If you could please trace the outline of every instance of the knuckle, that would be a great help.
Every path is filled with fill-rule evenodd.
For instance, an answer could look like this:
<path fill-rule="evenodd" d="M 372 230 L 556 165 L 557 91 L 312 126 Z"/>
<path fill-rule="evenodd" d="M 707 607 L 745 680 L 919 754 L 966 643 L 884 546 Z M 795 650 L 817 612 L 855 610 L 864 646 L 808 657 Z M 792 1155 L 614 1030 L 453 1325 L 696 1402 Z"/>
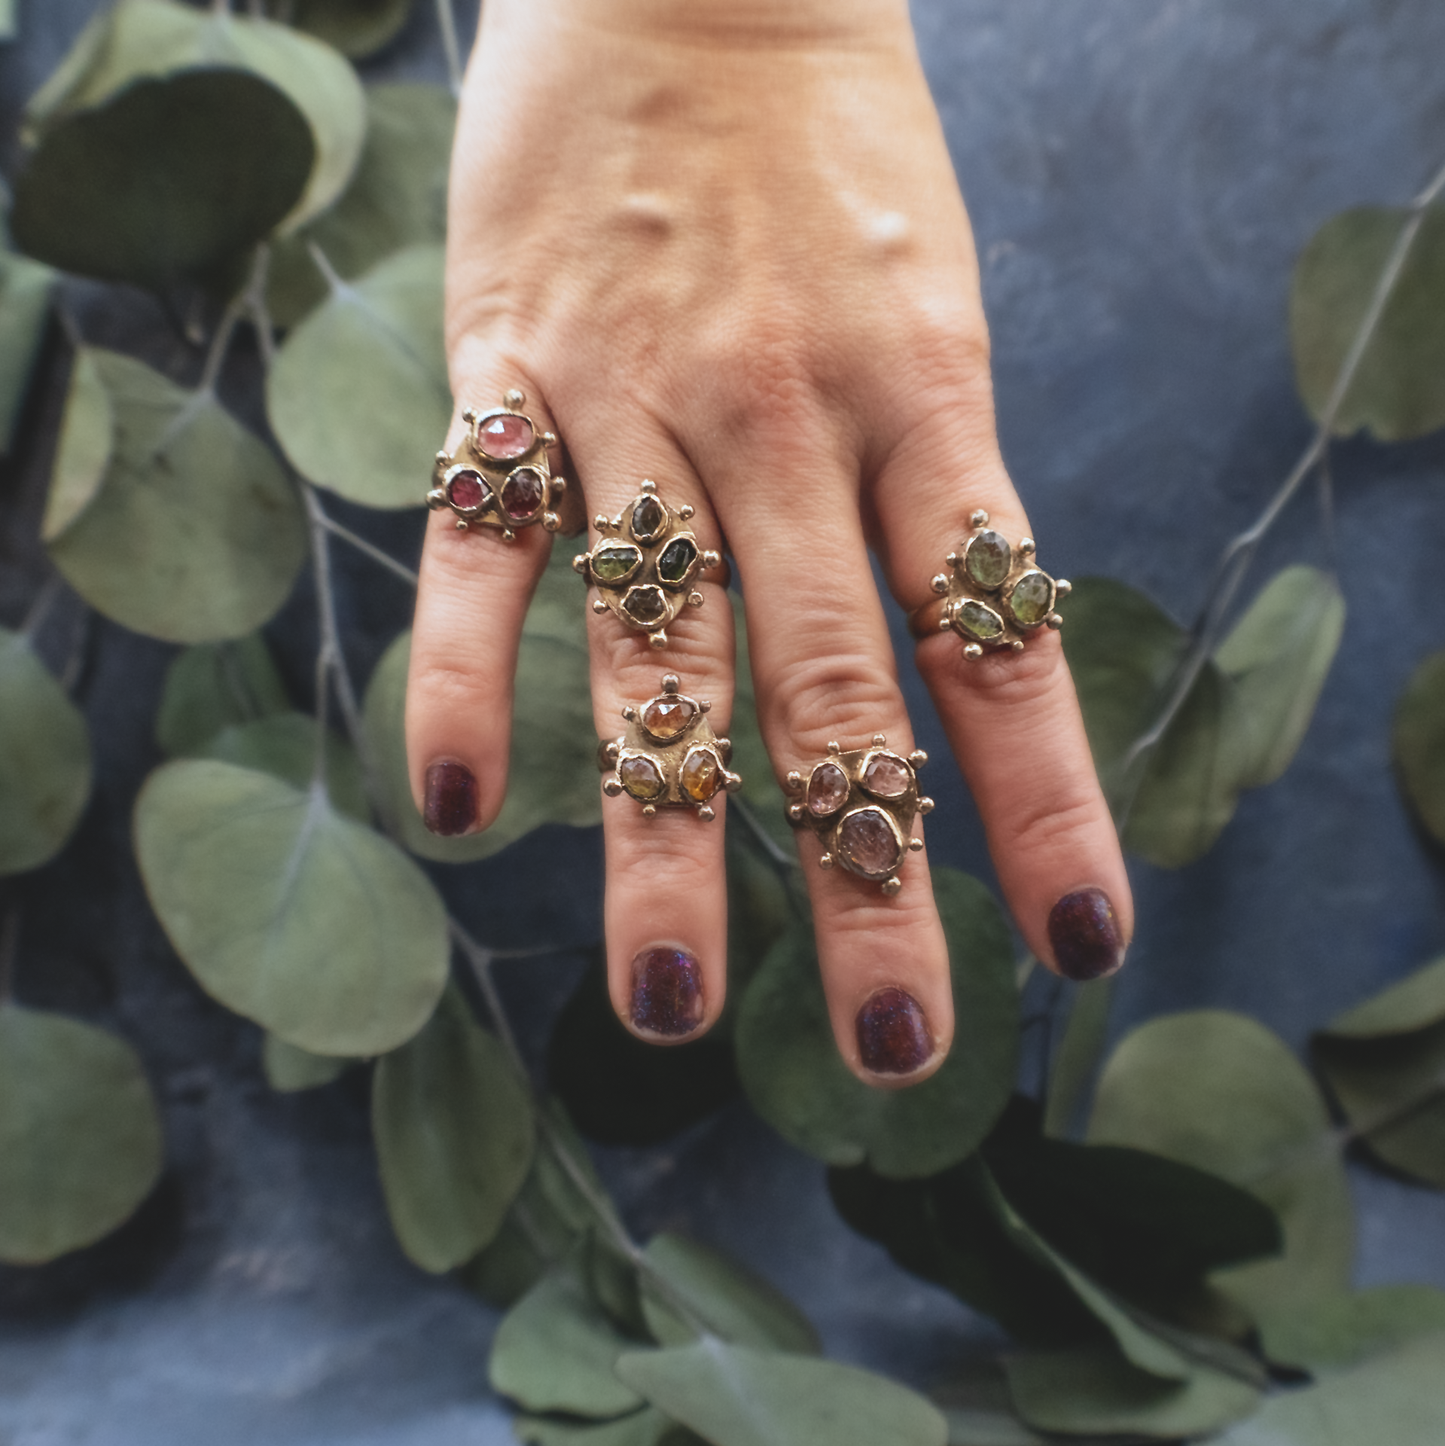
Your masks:
<path fill-rule="evenodd" d="M 1023 794 L 1000 818 L 997 828 L 1002 837 L 995 839 L 995 845 L 1013 856 L 1038 860 L 1089 850 L 1106 815 L 1101 796 L 1091 780 L 1069 779 L 1055 781 L 1053 786 L 1036 787 Z"/>
<path fill-rule="evenodd" d="M 838 741 L 845 749 L 856 747 L 877 732 L 893 733 L 895 746 L 904 746 L 907 721 L 897 684 L 890 671 L 871 657 L 857 652 L 836 651 L 836 642 L 830 639 L 826 649 L 817 650 L 800 659 L 775 690 L 766 711 L 765 722 L 776 752 L 789 760 L 811 759 L 823 755 L 829 742 Z"/>
<path fill-rule="evenodd" d="M 468 665 L 432 658 L 419 661 L 408 680 L 407 701 L 408 715 L 416 715 L 423 711 L 451 713 L 465 712 L 473 724 L 494 711 L 504 714 L 510 705 L 510 688 L 494 677 Z"/>
<path fill-rule="evenodd" d="M 657 693 L 663 676 L 677 675 L 682 692 L 711 701 L 719 721 L 730 716 L 734 685 L 733 649 L 729 626 L 701 617 L 688 616 L 693 610 L 687 608 L 667 628 L 668 646 L 663 650 L 653 650 L 646 635 L 622 629 L 611 615 L 599 616 L 591 634 L 594 679 L 600 683 L 599 693 L 611 692 L 619 701 L 636 703 Z M 719 589 L 708 587 L 703 612 L 711 608 L 726 609 L 729 605 Z"/>
<path fill-rule="evenodd" d="M 957 638 L 950 632 L 921 640 L 915 652 L 919 668 L 930 688 L 952 692 L 961 689 L 992 712 L 1007 712 L 1019 715 L 1034 713 L 1056 701 L 1062 690 L 1072 689 L 1059 638 L 1051 632 L 1031 641 L 1021 653 L 993 652 L 975 660 L 965 656 Z"/>

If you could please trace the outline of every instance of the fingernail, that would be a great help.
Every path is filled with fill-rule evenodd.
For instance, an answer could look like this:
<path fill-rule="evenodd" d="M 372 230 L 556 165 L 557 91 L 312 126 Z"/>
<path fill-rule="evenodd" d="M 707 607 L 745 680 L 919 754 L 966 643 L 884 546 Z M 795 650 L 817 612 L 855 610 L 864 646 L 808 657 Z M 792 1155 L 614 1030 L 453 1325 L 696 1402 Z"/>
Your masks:
<path fill-rule="evenodd" d="M 880 989 L 866 1001 L 857 1017 L 857 1035 L 860 1059 L 866 1069 L 876 1074 L 899 1075 L 913 1073 L 932 1057 L 934 1047 L 923 1009 L 911 995 L 898 987 Z"/>
<path fill-rule="evenodd" d="M 1114 971 L 1123 962 L 1124 948 L 1117 919 L 1109 897 L 1102 889 L 1092 887 L 1067 894 L 1054 905 L 1048 920 L 1048 932 L 1059 972 L 1076 982 L 1094 980 Z"/>
<path fill-rule="evenodd" d="M 661 1036 L 676 1037 L 691 1033 L 703 1020 L 703 995 L 701 971 L 697 960 L 685 950 L 669 946 L 657 946 L 642 951 L 633 959 L 632 974 L 631 1021 L 638 1029 Z"/>
<path fill-rule="evenodd" d="M 466 833 L 475 825 L 477 816 L 477 782 L 471 771 L 460 763 L 448 761 L 431 764 L 426 773 L 423 818 L 427 828 L 436 835 L 455 836 Z"/>

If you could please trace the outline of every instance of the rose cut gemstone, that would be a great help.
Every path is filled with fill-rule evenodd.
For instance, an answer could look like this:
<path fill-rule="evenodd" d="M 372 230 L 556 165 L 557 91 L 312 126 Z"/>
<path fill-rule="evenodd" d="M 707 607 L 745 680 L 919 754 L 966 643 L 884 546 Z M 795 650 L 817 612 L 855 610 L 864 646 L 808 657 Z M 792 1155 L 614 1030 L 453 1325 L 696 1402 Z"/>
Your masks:
<path fill-rule="evenodd" d="M 452 505 L 458 508 L 470 510 L 481 506 L 488 498 L 490 490 L 481 474 L 471 469 L 465 469 L 455 473 L 447 483 L 447 496 Z"/>
<path fill-rule="evenodd" d="M 902 847 L 889 818 L 881 810 L 869 807 L 860 809 L 844 818 L 838 832 L 838 850 L 844 864 L 852 871 L 868 878 L 884 878 L 896 869 L 902 857 Z"/>
<path fill-rule="evenodd" d="M 509 413 L 501 413 L 481 420 L 477 427 L 478 446 L 486 456 L 500 460 L 509 460 L 525 455 L 534 446 L 535 434 L 531 423 L 525 416 Z"/>
<path fill-rule="evenodd" d="M 1054 599 L 1054 586 L 1051 579 L 1041 571 L 1031 571 L 1023 575 L 1014 586 L 1008 598 L 1009 611 L 1022 627 L 1033 627 L 1043 622 L 1052 610 Z"/>
<path fill-rule="evenodd" d="M 670 542 L 660 555 L 658 562 L 658 573 L 663 582 L 677 584 L 685 581 L 698 554 L 697 546 L 688 538 L 679 537 Z"/>
<path fill-rule="evenodd" d="M 635 503 L 631 518 L 631 533 L 640 542 L 650 542 L 660 533 L 666 522 L 666 513 L 661 503 L 653 495 L 644 495 Z"/>
<path fill-rule="evenodd" d="M 641 721 L 644 728 L 652 737 L 662 742 L 670 742 L 681 736 L 691 723 L 697 711 L 696 705 L 691 699 L 675 696 L 660 696 L 651 700 L 644 708 L 641 715 Z"/>
<path fill-rule="evenodd" d="M 996 531 L 989 530 L 976 535 L 968 544 L 965 557 L 965 567 L 971 579 L 981 587 L 994 588 L 1002 584 L 1007 578 L 1011 565 L 1011 549 L 1005 538 Z"/>
<path fill-rule="evenodd" d="M 592 556 L 590 567 L 595 578 L 602 583 L 619 583 L 631 574 L 641 562 L 641 551 L 630 544 L 611 544 L 598 547 Z"/>
<path fill-rule="evenodd" d="M 630 588 L 623 601 L 623 607 L 629 617 L 640 624 L 649 625 L 662 621 L 666 616 L 666 604 L 661 589 L 651 585 L 643 585 Z"/>
<path fill-rule="evenodd" d="M 650 759 L 639 755 L 623 758 L 619 766 L 618 775 L 624 789 L 630 796 L 645 802 L 654 801 L 664 791 L 664 780 L 656 764 Z"/>
<path fill-rule="evenodd" d="M 534 516 L 544 503 L 546 490 L 543 476 L 536 468 L 522 467 L 513 471 L 502 486 L 501 497 L 503 508 L 509 517 L 516 520 L 524 520 Z"/>
<path fill-rule="evenodd" d="M 837 764 L 825 761 L 814 768 L 807 787 L 807 807 L 810 813 L 818 817 L 825 817 L 837 811 L 847 799 L 849 792 L 849 783 L 846 775 Z"/>
<path fill-rule="evenodd" d="M 891 753 L 879 752 L 873 754 L 865 766 L 861 780 L 864 787 L 875 796 L 889 799 L 901 797 L 907 793 L 912 783 L 912 770 L 905 760 Z"/>
<path fill-rule="evenodd" d="M 686 757 L 681 774 L 682 787 L 690 799 L 698 803 L 705 803 L 719 790 L 721 772 L 717 758 L 707 749 L 695 749 Z"/>
<path fill-rule="evenodd" d="M 955 625 L 967 636 L 981 643 L 995 643 L 1002 637 L 1004 629 L 1001 618 L 989 607 L 972 599 L 964 599 L 954 614 Z"/>

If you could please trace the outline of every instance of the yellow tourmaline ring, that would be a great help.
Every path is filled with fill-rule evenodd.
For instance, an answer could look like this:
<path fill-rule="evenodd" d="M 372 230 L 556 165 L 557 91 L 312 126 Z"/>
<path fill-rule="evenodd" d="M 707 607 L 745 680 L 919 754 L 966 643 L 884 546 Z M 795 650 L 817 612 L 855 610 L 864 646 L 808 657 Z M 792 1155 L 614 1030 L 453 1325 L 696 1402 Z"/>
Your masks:
<path fill-rule="evenodd" d="M 711 702 L 681 695 L 677 675 L 664 675 L 660 693 L 639 707 L 627 706 L 621 711 L 629 726 L 624 736 L 599 743 L 599 765 L 604 774 L 603 791 L 613 797 L 625 792 L 641 804 L 644 816 L 653 817 L 659 807 L 692 807 L 704 822 L 714 817 L 711 799 L 720 791 L 736 792 L 743 784 L 740 776 L 727 770 L 732 748 L 728 738 L 718 738 L 706 718 Z"/>

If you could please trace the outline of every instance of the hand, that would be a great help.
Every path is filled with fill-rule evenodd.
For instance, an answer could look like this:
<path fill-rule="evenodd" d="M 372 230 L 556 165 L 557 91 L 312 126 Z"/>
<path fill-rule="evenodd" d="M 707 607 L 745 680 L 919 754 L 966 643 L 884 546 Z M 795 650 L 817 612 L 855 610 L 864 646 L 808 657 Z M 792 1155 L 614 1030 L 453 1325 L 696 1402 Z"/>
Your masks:
<path fill-rule="evenodd" d="M 452 170 L 447 312 L 451 375 L 458 406 L 495 407 L 510 387 L 524 391 L 530 416 L 561 435 L 588 514 L 616 515 L 649 477 L 673 504 L 691 503 L 701 546 L 727 549 L 741 577 L 762 731 L 779 777 L 823 757 L 830 739 L 856 749 L 880 731 L 904 755 L 914 746 L 867 547 L 877 549 L 893 596 L 915 610 L 977 507 L 1012 541 L 1030 532 L 996 445 L 985 325 L 971 232 L 901 0 L 730 0 L 489 0 L 465 87 Z M 1133 925 L 1128 883 L 1057 635 L 1042 628 L 1023 651 L 967 660 L 952 633 L 925 638 L 916 656 L 983 817 L 1005 897 L 1030 948 L 1059 972 L 1089 978 L 1117 966 Z M 407 727 L 413 786 L 428 821 L 446 833 L 486 826 L 503 801 L 518 634 L 551 538 L 533 527 L 506 546 L 494 531 L 457 532 L 443 510 L 428 530 L 412 653 Z M 617 1013 L 641 1036 L 672 1041 L 706 1029 L 724 1005 L 726 911 L 722 828 L 677 809 L 647 820 L 629 798 L 605 806 L 608 978 Z M 910 855 L 896 899 L 841 871 L 817 869 L 817 840 L 800 836 L 835 1039 L 850 1068 L 874 1084 L 914 1083 L 942 1062 L 953 1028 L 947 954 L 922 855 Z M 704 582 L 705 607 L 684 609 L 660 654 L 610 614 L 589 618 L 598 733 L 616 736 L 621 707 L 655 695 L 662 672 L 678 673 L 685 692 L 709 699 L 721 734 L 733 702 L 733 623 L 723 590 Z"/>

